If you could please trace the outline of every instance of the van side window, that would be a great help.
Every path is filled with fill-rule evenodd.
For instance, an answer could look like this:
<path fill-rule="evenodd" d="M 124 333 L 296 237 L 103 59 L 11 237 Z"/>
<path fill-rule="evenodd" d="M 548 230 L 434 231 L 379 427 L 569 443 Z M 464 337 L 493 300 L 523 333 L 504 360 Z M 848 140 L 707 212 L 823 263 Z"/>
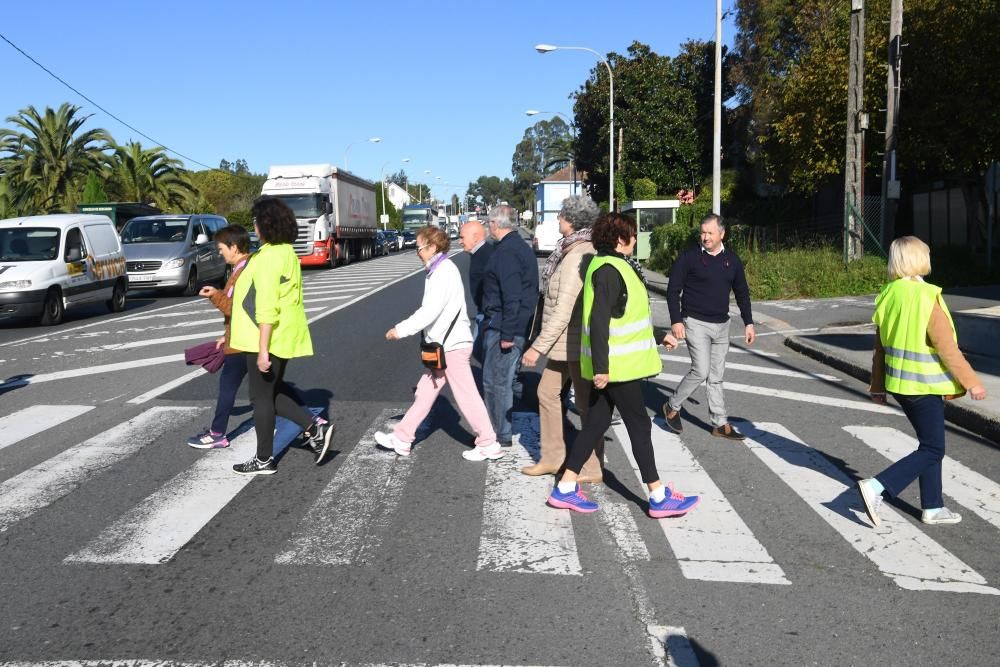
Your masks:
<path fill-rule="evenodd" d="M 65 251 L 64 256 L 64 261 L 68 262 L 80 260 L 87 256 L 86 247 L 80 229 L 75 227 L 68 230 L 66 237 Z"/>
<path fill-rule="evenodd" d="M 213 234 L 209 228 L 207 224 L 205 224 L 205 219 L 201 219 L 195 226 L 194 232 L 194 236 L 196 239 L 199 235 L 203 234 L 207 236 L 209 241 L 211 241 Z"/>
<path fill-rule="evenodd" d="M 118 252 L 118 247 L 117 238 L 112 226 L 107 224 L 91 224 L 84 227 L 85 234 L 88 241 L 95 256 L 101 257 Z"/>

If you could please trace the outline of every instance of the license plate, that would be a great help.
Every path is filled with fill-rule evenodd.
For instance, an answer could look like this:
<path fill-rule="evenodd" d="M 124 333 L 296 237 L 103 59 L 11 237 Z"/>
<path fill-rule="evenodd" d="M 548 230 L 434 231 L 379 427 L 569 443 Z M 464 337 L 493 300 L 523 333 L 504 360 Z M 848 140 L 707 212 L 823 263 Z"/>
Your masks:
<path fill-rule="evenodd" d="M 152 282 L 156 280 L 156 275 L 129 275 L 129 282 Z"/>

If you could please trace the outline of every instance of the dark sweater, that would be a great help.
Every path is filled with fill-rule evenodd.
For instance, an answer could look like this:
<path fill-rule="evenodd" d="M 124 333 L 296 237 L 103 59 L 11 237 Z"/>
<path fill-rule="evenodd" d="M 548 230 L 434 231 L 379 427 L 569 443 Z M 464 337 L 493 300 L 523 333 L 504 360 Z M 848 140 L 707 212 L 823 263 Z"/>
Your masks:
<path fill-rule="evenodd" d="M 667 300 L 671 324 L 681 323 L 686 316 L 705 322 L 722 323 L 729 320 L 729 293 L 734 292 L 744 325 L 753 324 L 749 291 L 742 262 L 735 253 L 727 249 L 715 256 L 710 255 L 699 246 L 693 246 L 680 253 L 671 270 L 667 292 Z"/>
<path fill-rule="evenodd" d="M 609 338 L 610 320 L 624 316 L 628 298 L 627 287 L 619 270 L 614 265 L 605 265 L 596 270 L 592 276 L 592 283 L 594 296 L 591 308 L 590 325 L 591 356 L 595 374 L 607 374 L 609 370 Z M 600 252 L 597 256 L 614 256 L 624 259 L 622 255 L 615 253 Z"/>
<path fill-rule="evenodd" d="M 488 263 L 494 252 L 495 248 L 493 243 L 487 240 L 483 245 L 470 256 L 469 269 L 469 285 L 472 297 L 478 312 L 483 311 L 483 279 Z"/>
<path fill-rule="evenodd" d="M 494 247 L 494 251 L 487 264 L 482 283 L 482 310 L 485 328 L 500 331 L 502 342 L 512 342 L 516 336 L 525 337 L 538 301 L 538 265 L 533 251 L 516 230 L 506 234 Z"/>

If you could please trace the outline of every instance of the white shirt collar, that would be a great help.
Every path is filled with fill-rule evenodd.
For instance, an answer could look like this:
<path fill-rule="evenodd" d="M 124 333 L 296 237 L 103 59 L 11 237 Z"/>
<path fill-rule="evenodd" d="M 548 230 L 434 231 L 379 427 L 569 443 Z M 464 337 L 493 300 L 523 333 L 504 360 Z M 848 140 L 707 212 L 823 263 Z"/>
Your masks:
<path fill-rule="evenodd" d="M 705 246 L 700 246 L 702 252 L 708 254 L 713 257 L 718 255 L 725 251 L 724 243 L 720 243 L 718 252 L 714 253 L 710 253 L 703 247 Z"/>

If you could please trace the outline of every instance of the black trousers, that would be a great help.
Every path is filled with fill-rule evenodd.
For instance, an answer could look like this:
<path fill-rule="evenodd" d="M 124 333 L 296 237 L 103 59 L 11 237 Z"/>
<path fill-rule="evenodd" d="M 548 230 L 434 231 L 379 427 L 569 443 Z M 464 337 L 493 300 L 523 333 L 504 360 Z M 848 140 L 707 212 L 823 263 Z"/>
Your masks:
<path fill-rule="evenodd" d="M 642 479 L 647 484 L 658 480 L 651 437 L 651 421 L 647 413 L 641 390 L 641 379 L 625 382 L 609 383 L 603 390 L 591 390 L 587 417 L 571 448 L 566 461 L 566 469 L 579 474 L 587 460 L 603 441 L 604 436 L 612 421 L 613 410 L 617 407 L 628 433 L 634 458 L 638 464 Z"/>
<path fill-rule="evenodd" d="M 297 424 L 304 431 L 310 428 L 314 420 L 314 416 L 304 408 L 297 396 L 283 380 L 288 360 L 270 354 L 271 368 L 267 373 L 262 373 L 257 366 L 257 353 L 245 353 L 250 397 L 253 408 L 257 443 L 257 458 L 264 461 L 273 455 L 273 443 L 276 415 L 283 417 Z"/>

